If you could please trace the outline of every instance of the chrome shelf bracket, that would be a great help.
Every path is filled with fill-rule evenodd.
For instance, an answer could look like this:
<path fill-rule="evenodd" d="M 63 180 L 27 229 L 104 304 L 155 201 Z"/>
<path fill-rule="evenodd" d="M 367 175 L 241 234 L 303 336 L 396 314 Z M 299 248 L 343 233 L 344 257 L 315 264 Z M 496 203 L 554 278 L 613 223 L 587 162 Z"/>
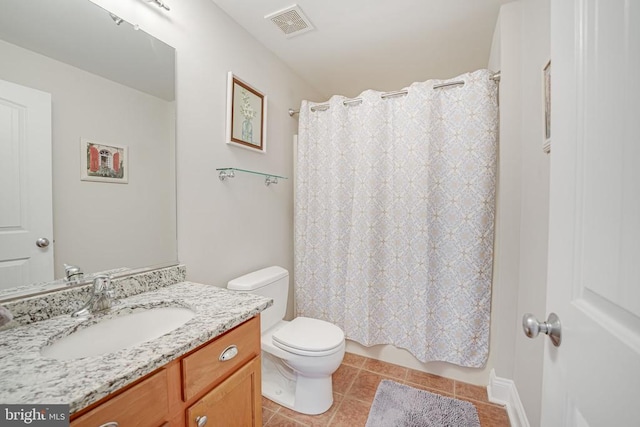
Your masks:
<path fill-rule="evenodd" d="M 219 176 L 220 181 L 224 181 L 223 182 L 229 178 L 234 178 L 235 176 L 234 170 L 219 170 Z"/>
<path fill-rule="evenodd" d="M 237 168 L 218 168 L 215 170 L 219 171 L 219 179 L 223 182 L 229 178 L 235 178 L 235 172 L 241 172 L 265 177 L 265 186 L 269 186 L 272 184 L 278 184 L 279 179 L 288 179 L 287 177 L 271 174 L 248 170 L 241 169 Z"/>

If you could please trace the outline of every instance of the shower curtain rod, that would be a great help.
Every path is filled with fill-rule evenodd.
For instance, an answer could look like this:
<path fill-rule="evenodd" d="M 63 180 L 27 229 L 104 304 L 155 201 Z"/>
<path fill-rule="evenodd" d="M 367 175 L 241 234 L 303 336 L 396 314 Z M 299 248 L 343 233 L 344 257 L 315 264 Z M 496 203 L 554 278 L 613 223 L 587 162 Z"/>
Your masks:
<path fill-rule="evenodd" d="M 381 94 L 380 97 L 384 99 L 399 96 L 403 96 L 408 94 L 408 90 L 400 90 L 398 91 L 387 92 Z M 451 82 L 433 85 L 433 89 L 436 89 L 453 86 L 462 86 L 466 83 L 463 81 L 455 81 Z M 318 110 L 323 111 L 329 108 L 329 103 L 324 103 L 320 104 L 316 104 L 309 109 L 313 112 Z M 348 105 L 363 102 L 362 98 L 353 98 L 351 99 L 347 99 L 343 101 L 343 105 Z M 500 80 L 500 72 L 497 72 L 491 76 L 490 79 L 499 82 Z M 289 116 L 292 117 L 296 114 L 299 114 L 299 110 L 294 110 L 290 108 L 288 111 Z"/>

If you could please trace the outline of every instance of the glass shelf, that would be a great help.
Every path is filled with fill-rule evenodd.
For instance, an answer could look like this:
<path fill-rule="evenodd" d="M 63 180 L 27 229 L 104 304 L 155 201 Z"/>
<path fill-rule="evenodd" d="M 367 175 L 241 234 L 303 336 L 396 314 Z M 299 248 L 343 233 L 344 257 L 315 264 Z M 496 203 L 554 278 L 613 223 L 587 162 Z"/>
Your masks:
<path fill-rule="evenodd" d="M 242 169 L 236 168 L 218 168 L 215 170 L 219 171 L 219 178 L 222 182 L 230 178 L 235 178 L 235 172 L 240 172 L 263 176 L 265 177 L 265 185 L 268 186 L 271 184 L 277 184 L 279 179 L 288 179 L 287 177 L 283 176 Z"/>

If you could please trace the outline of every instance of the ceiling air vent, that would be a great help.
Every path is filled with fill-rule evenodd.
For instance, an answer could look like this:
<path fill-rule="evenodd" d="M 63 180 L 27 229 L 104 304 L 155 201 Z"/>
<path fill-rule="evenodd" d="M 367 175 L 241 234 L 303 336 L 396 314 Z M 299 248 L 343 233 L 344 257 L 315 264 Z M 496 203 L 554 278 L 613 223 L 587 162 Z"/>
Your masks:
<path fill-rule="evenodd" d="M 265 16 L 265 19 L 269 19 L 276 25 L 277 25 L 287 38 L 293 37 L 315 29 L 309 20 L 297 5 L 293 5 L 284 9 Z"/>

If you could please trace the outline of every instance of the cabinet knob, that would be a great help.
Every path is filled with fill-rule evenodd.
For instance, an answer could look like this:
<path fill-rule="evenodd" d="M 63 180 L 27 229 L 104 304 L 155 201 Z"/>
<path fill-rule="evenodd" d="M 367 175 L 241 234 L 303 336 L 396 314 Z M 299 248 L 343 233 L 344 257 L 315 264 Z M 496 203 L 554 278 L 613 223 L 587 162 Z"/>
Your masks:
<path fill-rule="evenodd" d="M 231 359 L 235 357 L 239 352 L 239 351 L 236 345 L 231 345 L 229 346 L 223 350 L 219 357 L 219 361 L 223 362 Z"/>
<path fill-rule="evenodd" d="M 119 423 L 114 421 L 110 422 L 108 422 L 103 424 L 100 426 L 98 427 L 119 427 Z"/>
<path fill-rule="evenodd" d="M 196 423 L 198 427 L 203 427 L 207 424 L 207 420 L 208 422 L 207 416 L 199 416 L 195 418 Z"/>

